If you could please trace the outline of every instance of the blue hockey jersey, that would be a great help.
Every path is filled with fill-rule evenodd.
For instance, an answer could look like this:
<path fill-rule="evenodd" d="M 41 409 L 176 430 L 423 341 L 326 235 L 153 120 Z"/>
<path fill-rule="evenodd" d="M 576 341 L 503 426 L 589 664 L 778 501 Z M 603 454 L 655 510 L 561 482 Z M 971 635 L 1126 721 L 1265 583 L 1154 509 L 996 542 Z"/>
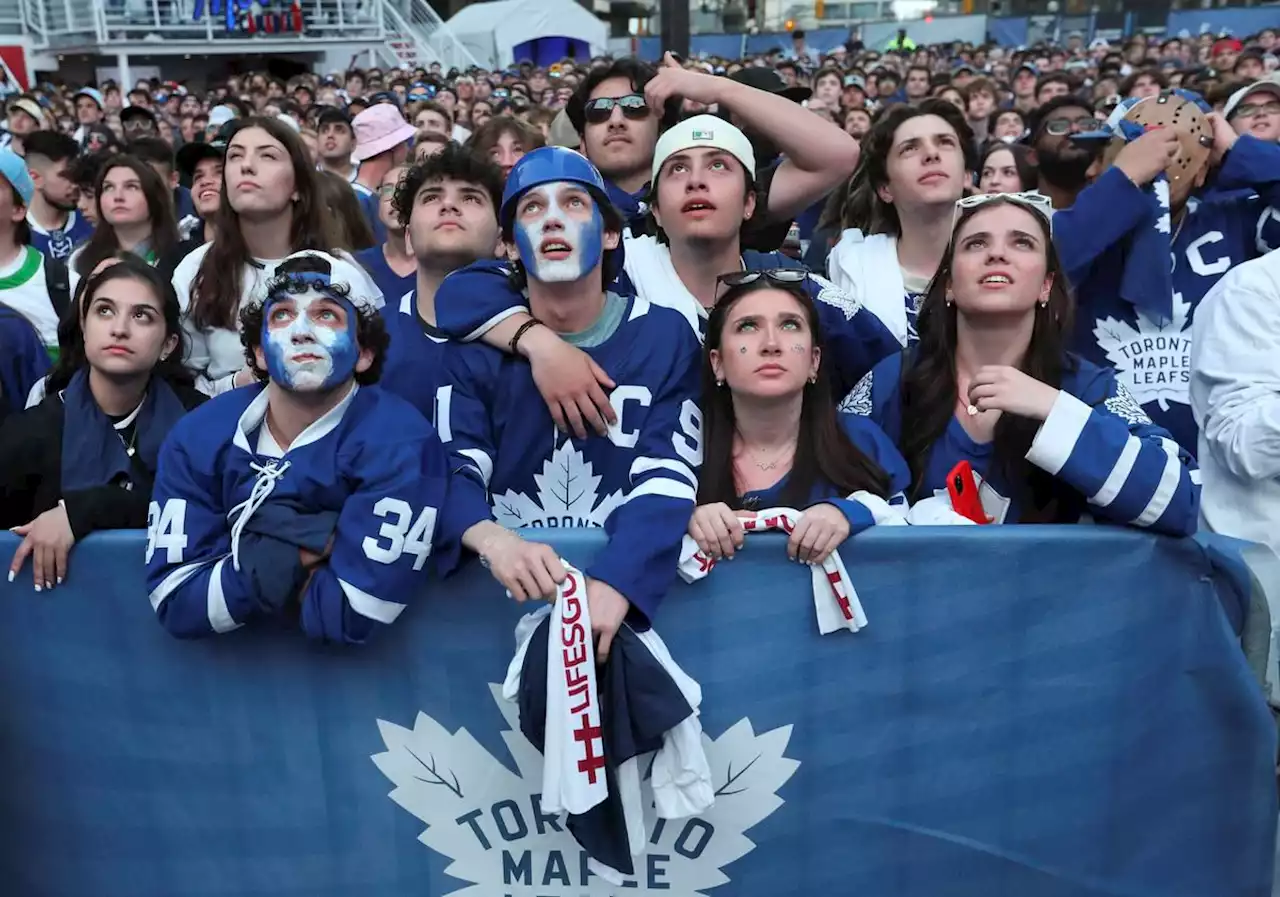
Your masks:
<path fill-rule="evenodd" d="M 407 275 L 402 276 L 393 271 L 387 261 L 384 249 L 385 243 L 381 243 L 354 253 L 354 257 L 364 268 L 390 304 L 414 289 L 416 282 L 416 270 Z"/>
<path fill-rule="evenodd" d="M 461 533 L 488 516 L 488 507 L 468 490 L 451 488 L 447 455 L 429 424 L 402 400 L 375 387 L 353 387 L 336 407 L 306 429 L 281 456 L 265 426 L 269 391 L 263 386 L 235 389 L 204 404 L 174 427 L 161 452 L 150 508 L 146 564 L 150 599 L 162 624 L 177 637 L 196 637 L 229 632 L 257 618 L 298 614 L 301 627 L 311 638 L 361 644 L 379 627 L 394 622 L 427 577 L 427 560 L 438 573 L 448 572 L 457 561 Z M 299 547 L 319 554 L 331 546 L 329 557 L 310 572 L 301 565 Z"/>
<path fill-rule="evenodd" d="M 506 527 L 604 527 L 610 540 L 585 573 L 610 584 L 633 604 L 632 623 L 645 627 L 675 576 L 681 541 L 693 510 L 702 454 L 699 397 L 700 349 L 694 335 L 671 310 L 655 306 L 638 297 L 608 293 L 604 318 L 617 319 L 611 329 L 598 326 L 575 340 L 617 383 L 609 398 L 618 417 L 607 438 L 593 435 L 582 441 L 558 432 L 538 391 L 527 363 L 481 343 L 450 343 L 445 349 L 448 384 L 451 389 L 447 430 L 455 466 L 491 496 L 494 518 Z M 477 300 L 508 289 L 509 269 L 498 263 L 482 263 L 449 275 L 437 296 L 438 305 L 450 303 L 450 290 Z"/>
<path fill-rule="evenodd" d="M 805 286 L 817 307 L 825 345 L 824 356 L 837 394 L 844 394 L 881 359 L 900 350 L 900 344 L 877 317 L 863 311 L 859 303 L 822 277 L 810 273 Z M 652 237 L 625 239 L 625 275 L 615 285 L 620 291 L 632 290 L 653 306 L 663 306 L 678 311 L 701 342 L 705 334 L 707 311 L 680 281 L 670 260 L 669 250 Z M 436 304 L 439 327 L 451 337 L 465 341 L 477 340 L 489 329 L 511 315 L 528 309 L 526 300 L 513 286 L 497 284 L 485 293 L 441 288 Z M 799 266 L 784 254 L 747 251 L 741 256 L 744 270 L 765 270 Z"/>
<path fill-rule="evenodd" d="M 389 304 L 382 309 L 383 320 L 390 339 L 383 370 L 378 382 L 380 387 L 405 399 L 436 427 L 443 442 L 448 442 L 448 405 L 451 392 L 444 374 L 444 347 L 449 338 L 442 331 L 422 320 L 416 308 L 416 292 L 409 292 L 401 297 L 397 305 Z"/>
<path fill-rule="evenodd" d="M 1054 493 L 1059 522 L 1074 522 L 1087 514 L 1174 535 L 1188 535 L 1196 531 L 1200 494 L 1199 471 L 1194 458 L 1173 441 L 1166 430 L 1153 423 L 1111 371 L 1072 356 L 1052 412 L 1040 428 L 1026 457 L 1031 464 L 1053 476 L 1061 489 Z M 957 463 L 968 460 L 983 482 L 984 506 L 1006 506 L 1003 522 L 1018 523 L 1022 512 L 1015 494 L 1020 491 L 1005 481 L 993 463 L 993 444 L 976 442 L 953 415 L 941 439 L 934 445 L 919 486 L 919 498 L 946 493 L 946 477 Z M 901 390 L 903 354 L 882 361 L 842 402 L 841 411 L 869 416 L 897 443 L 901 444 L 902 417 Z"/>
<path fill-rule="evenodd" d="M 910 485 L 910 473 L 908 465 L 893 442 L 875 422 L 864 416 L 851 413 L 838 413 L 840 424 L 855 446 L 881 467 L 889 477 L 889 492 L 885 499 L 891 507 L 906 512 L 907 506 L 905 491 Z M 821 503 L 829 503 L 840 509 L 850 524 L 850 537 L 876 524 L 876 514 L 856 497 L 845 497 L 833 486 L 819 477 L 811 492 L 809 502 L 799 510 Z M 788 481 L 789 473 L 768 489 L 752 490 L 739 497 L 740 507 L 750 510 L 783 507 L 782 493 Z"/>
<path fill-rule="evenodd" d="M 1121 286 L 1136 230 L 1150 225 L 1151 193 L 1138 188 L 1119 169 L 1111 168 L 1079 195 L 1072 208 L 1054 213 L 1054 240 L 1079 303 L 1071 349 L 1096 364 L 1114 366 L 1121 381 L 1155 421 L 1170 431 L 1181 446 L 1195 453 L 1198 433 L 1189 405 L 1192 326 L 1195 309 L 1212 286 L 1227 270 L 1266 251 L 1266 246 L 1280 246 L 1280 220 L 1273 208 L 1280 208 L 1280 147 L 1244 134 L 1226 155 L 1213 187 L 1189 199 L 1183 220 L 1168 236 L 1172 258 L 1172 294 L 1170 304 L 1159 313 L 1145 312 L 1121 297 Z M 1168 220 L 1159 225 L 1169 234 Z"/>
<path fill-rule="evenodd" d="M 92 236 L 94 229 L 93 225 L 76 211 L 68 212 L 68 219 L 65 226 L 59 230 L 49 231 L 40 226 L 29 213 L 27 217 L 30 233 L 30 244 L 48 258 L 65 261 L 70 257 L 75 248 Z"/>

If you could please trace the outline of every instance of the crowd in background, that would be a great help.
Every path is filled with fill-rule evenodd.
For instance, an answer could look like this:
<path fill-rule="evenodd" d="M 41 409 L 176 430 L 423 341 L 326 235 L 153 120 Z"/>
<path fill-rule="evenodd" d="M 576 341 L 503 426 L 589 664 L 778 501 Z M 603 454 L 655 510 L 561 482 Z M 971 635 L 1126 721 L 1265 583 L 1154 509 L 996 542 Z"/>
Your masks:
<path fill-rule="evenodd" d="M 178 635 L 228 631 L 255 616 L 292 612 L 311 635 L 357 642 L 396 616 L 428 554 L 446 571 L 460 545 L 478 554 L 516 598 L 547 595 L 566 574 L 551 552 L 518 537 L 525 526 L 603 526 L 613 546 L 587 572 L 593 624 L 605 647 L 624 619 L 644 626 L 674 578 L 684 536 L 710 562 L 734 556 L 757 509 L 801 509 L 787 551 L 794 561 L 824 564 L 844 539 L 873 524 L 1112 522 L 1183 536 L 1202 526 L 1280 546 L 1280 260 L 1280 86 L 1276 31 L 1249 36 L 1133 37 L 1118 45 L 1070 34 L 1060 46 L 915 46 L 902 31 L 886 48 L 851 43 L 819 55 L 795 31 L 790 45 L 753 59 L 576 60 L 487 71 L 369 69 L 281 78 L 255 71 L 212 83 L 45 84 L 8 98 L 0 164 L 0 480 L 3 523 L 24 537 L 11 571 L 33 564 L 37 590 L 62 582 L 73 543 L 97 529 L 147 526 L 153 605 Z M 545 487 L 554 463 L 593 485 L 556 505 Z"/>

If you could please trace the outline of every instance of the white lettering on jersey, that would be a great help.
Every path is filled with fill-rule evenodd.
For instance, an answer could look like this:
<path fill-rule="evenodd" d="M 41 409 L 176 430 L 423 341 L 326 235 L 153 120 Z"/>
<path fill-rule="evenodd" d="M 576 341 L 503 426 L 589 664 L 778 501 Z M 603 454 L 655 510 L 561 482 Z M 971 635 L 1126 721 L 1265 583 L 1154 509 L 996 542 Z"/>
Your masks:
<path fill-rule="evenodd" d="M 171 499 L 165 502 L 163 508 L 155 501 L 150 502 L 148 510 L 148 536 L 145 561 L 150 563 L 156 549 L 166 550 L 166 563 L 171 565 L 183 563 L 183 553 L 188 544 L 188 538 L 185 533 L 185 516 L 187 504 L 185 499 Z"/>
<path fill-rule="evenodd" d="M 1191 332 L 1188 322 L 1190 307 L 1176 291 L 1173 295 L 1173 317 L 1169 321 L 1159 322 L 1141 313 L 1137 315 L 1136 324 L 1110 318 L 1097 320 L 1093 335 L 1116 370 L 1118 380 L 1141 404 L 1158 403 L 1161 409 L 1167 411 L 1170 402 L 1189 404 Z"/>
<path fill-rule="evenodd" d="M 1186 256 L 1194 272 L 1201 276 L 1217 276 L 1226 272 L 1231 266 L 1231 260 L 1229 255 L 1220 256 L 1214 262 L 1205 262 L 1201 252 L 1201 247 L 1221 242 L 1225 239 L 1223 234 L 1217 230 L 1208 232 L 1190 243 L 1186 250 Z"/>
<path fill-rule="evenodd" d="M 634 448 L 638 443 L 639 429 L 627 430 L 625 420 L 628 402 L 639 403 L 642 408 L 648 408 L 652 400 L 651 391 L 645 386 L 618 385 L 608 397 L 617 417 L 617 422 L 609 428 L 609 438 L 612 443 L 621 448 Z"/>
<path fill-rule="evenodd" d="M 421 570 L 430 554 L 437 513 L 436 508 L 426 507 L 416 518 L 410 505 L 403 500 L 391 497 L 383 497 L 374 505 L 373 514 L 379 518 L 392 518 L 380 525 L 378 537 L 370 536 L 362 541 L 362 549 L 368 558 L 378 563 L 389 565 L 399 560 L 403 553 L 407 552 L 415 556 L 413 571 Z M 380 544 L 379 538 L 387 540 L 387 545 Z"/>

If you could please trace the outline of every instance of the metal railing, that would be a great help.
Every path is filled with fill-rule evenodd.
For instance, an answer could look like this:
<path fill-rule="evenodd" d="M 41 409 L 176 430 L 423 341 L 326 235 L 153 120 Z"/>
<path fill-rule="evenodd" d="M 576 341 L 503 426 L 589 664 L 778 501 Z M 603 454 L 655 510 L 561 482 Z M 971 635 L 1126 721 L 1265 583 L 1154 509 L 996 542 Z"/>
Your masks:
<path fill-rule="evenodd" d="M 475 58 L 434 10 L 423 0 L 404 0 L 400 6 L 390 0 L 378 0 L 382 13 L 384 33 L 397 42 L 394 51 L 399 58 L 398 62 L 407 62 L 411 65 L 425 64 L 438 60 L 446 71 L 451 68 L 463 69 L 479 64 Z M 410 41 L 416 50 L 415 61 L 403 58 L 408 53 L 399 47 Z"/>

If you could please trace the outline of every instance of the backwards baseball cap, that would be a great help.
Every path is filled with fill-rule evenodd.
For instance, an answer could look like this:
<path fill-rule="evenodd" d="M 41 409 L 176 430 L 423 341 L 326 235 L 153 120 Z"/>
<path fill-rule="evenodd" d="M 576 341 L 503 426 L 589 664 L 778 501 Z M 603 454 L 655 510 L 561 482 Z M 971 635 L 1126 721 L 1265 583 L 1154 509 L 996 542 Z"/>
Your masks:
<path fill-rule="evenodd" d="M 802 86 L 788 87 L 782 77 L 774 68 L 763 66 L 746 66 L 727 76 L 729 79 L 753 88 L 782 96 L 797 103 L 807 100 L 812 94 L 811 89 Z"/>
<path fill-rule="evenodd" d="M 1223 117 L 1229 121 L 1238 106 L 1249 96 L 1259 93 L 1268 92 L 1280 98 L 1280 73 L 1273 73 L 1268 76 L 1252 83 L 1234 92 L 1229 98 L 1223 108 Z"/>
<path fill-rule="evenodd" d="M 81 88 L 74 94 L 73 99 L 76 99 L 82 96 L 89 98 L 95 102 L 101 110 L 105 107 L 105 102 L 102 93 L 93 87 L 86 86 Z"/>
<path fill-rule="evenodd" d="M 45 124 L 45 115 L 39 104 L 33 100 L 26 98 L 20 98 L 9 104 L 8 109 L 11 112 L 15 110 L 19 110 L 33 118 L 42 128 Z"/>
<path fill-rule="evenodd" d="M 303 250 L 287 256 L 276 268 L 276 275 L 266 281 L 265 288 L 255 292 L 246 302 L 251 306 L 262 306 L 281 296 L 290 281 L 302 281 L 314 287 L 318 292 L 345 300 L 358 311 L 378 311 L 385 303 L 384 298 L 367 274 L 352 261 L 317 250 Z M 292 270 L 300 267 L 317 270 Z M 299 265 L 305 261 L 310 261 L 308 265 Z"/>
<path fill-rule="evenodd" d="M 744 133 L 729 122 L 715 115 L 703 114 L 686 119 L 666 131 L 659 139 L 656 144 L 650 180 L 656 183 L 660 170 L 667 159 L 676 154 L 695 148 L 712 148 L 722 150 L 736 159 L 743 167 L 750 182 L 754 183 L 756 168 L 755 154 L 750 142 Z"/>
<path fill-rule="evenodd" d="M 0 149 L 0 174 L 15 189 L 25 205 L 29 205 L 34 193 L 34 185 L 24 160 L 9 149 Z"/>
<path fill-rule="evenodd" d="M 861 90 L 865 93 L 866 87 L 864 78 L 856 74 L 849 74 L 844 77 L 843 84 L 844 88 L 855 87 Z"/>
<path fill-rule="evenodd" d="M 237 118 L 237 113 L 234 108 L 226 105 L 217 105 L 209 112 L 208 119 L 208 124 L 212 127 L 220 127 Z"/>

